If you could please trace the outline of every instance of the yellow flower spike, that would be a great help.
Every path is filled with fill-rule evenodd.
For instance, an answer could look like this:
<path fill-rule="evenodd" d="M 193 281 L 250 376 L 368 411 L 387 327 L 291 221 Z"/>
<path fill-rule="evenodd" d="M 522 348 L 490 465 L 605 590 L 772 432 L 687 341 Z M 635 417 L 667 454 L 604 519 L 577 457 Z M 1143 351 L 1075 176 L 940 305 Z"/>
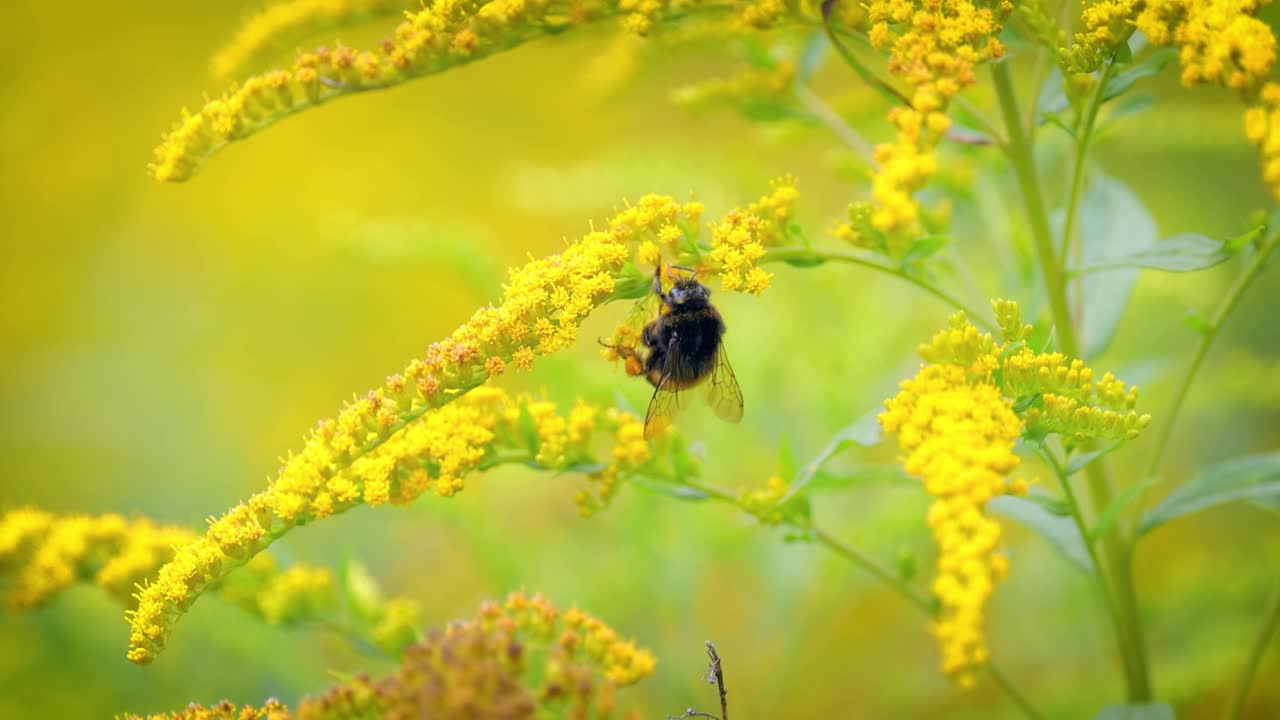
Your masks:
<path fill-rule="evenodd" d="M 485 602 L 474 618 L 453 623 L 404 648 L 399 666 L 385 677 L 375 681 L 360 673 L 347 683 L 301 701 L 294 712 L 273 699 L 261 707 L 237 707 L 227 701 L 208 707 L 193 704 L 176 713 L 148 716 L 147 720 L 285 720 L 295 717 L 311 720 L 343 720 L 354 717 L 456 717 L 463 706 L 467 717 L 479 718 L 553 716 L 605 719 L 616 705 L 615 688 L 652 676 L 656 662 L 649 651 L 616 639 L 618 635 L 596 618 L 573 609 L 561 619 L 559 611 L 544 598 L 519 596 L 520 607 L 507 610 Z M 564 642 L 575 626 L 589 623 L 595 632 L 612 634 L 603 659 L 579 659 L 572 651 L 577 642 Z M 143 720 L 143 716 L 125 716 L 130 720 Z"/>
<path fill-rule="evenodd" d="M 344 24 L 392 10 L 398 5 L 413 9 L 376 50 L 359 50 L 339 45 L 298 54 L 291 66 L 250 77 L 209 101 L 195 113 L 184 112 L 179 122 L 165 135 L 149 168 L 153 178 L 166 183 L 191 178 L 209 157 L 230 142 L 244 139 L 292 114 L 336 98 L 376 89 L 383 89 L 469 63 L 575 26 L 621 17 L 624 29 L 632 36 L 648 35 L 670 17 L 684 18 L 693 13 L 738 10 L 741 20 L 752 26 L 773 25 L 790 18 L 817 19 L 818 5 L 787 0 L 760 0 L 746 7 L 719 0 L 674 3 L 669 0 L 482 0 L 476 3 L 436 0 L 420 5 L 402 0 L 282 0 L 248 23 L 233 43 L 214 60 L 217 73 L 234 73 L 262 52 L 263 48 L 308 29 Z M 840 16 L 860 16 L 861 9 L 840 7 Z"/>
<path fill-rule="evenodd" d="M 305 617 L 313 617 L 322 615 L 333 607 L 336 600 L 333 575 L 327 570 L 296 565 L 277 575 L 258 596 L 257 601 L 262 616 L 269 624 L 283 624 Z"/>
<path fill-rule="evenodd" d="M 895 141 L 877 146 L 875 154 L 876 169 L 872 182 L 873 210 L 864 229 L 873 229 L 884 236 L 885 247 L 873 242 L 868 246 L 898 258 L 915 232 L 920 209 L 913 195 L 938 169 L 934 151 L 949 124 L 944 116 L 951 98 L 975 82 L 974 67 L 982 58 L 999 58 L 1004 48 L 995 37 L 1001 31 L 1001 20 L 1009 11 L 1007 4 L 967 0 L 943 4 L 930 0 L 876 0 L 865 7 L 870 24 L 869 39 L 876 48 L 889 48 L 889 72 L 913 86 L 909 107 L 895 107 L 888 116 L 896 131 Z M 839 235 L 847 238 L 865 231 L 855 223 L 841 228 Z"/>
<path fill-rule="evenodd" d="M 998 550 L 1001 526 L 985 514 L 986 503 L 1003 494 L 1026 495 L 1028 480 L 1012 476 L 1021 462 L 1012 449 L 1023 434 L 1056 432 L 1072 439 L 1133 438 L 1151 419 L 1130 410 L 1137 394 L 1109 374 L 1095 385 L 1089 368 L 1058 353 L 1038 354 L 1024 347 L 1016 351 L 1010 345 L 1024 341 L 1032 329 L 1022 323 L 1018 304 L 1001 299 L 993 302 L 1005 345 L 977 329 L 961 313 L 952 317 L 948 327 L 919 349 L 926 363 L 916 376 L 903 382 L 896 396 L 887 400 L 879 421 L 886 432 L 896 434 L 906 472 L 919 478 L 933 499 L 925 520 L 940 550 L 932 589 L 943 609 L 932 630 L 940 646 L 942 671 L 960 687 L 972 686 L 975 671 L 990 657 L 984 639 L 984 610 L 997 582 L 1008 576 L 1009 562 Z M 1029 397 L 1040 400 L 1026 405 L 1015 412 L 1014 401 Z"/>
<path fill-rule="evenodd" d="M 643 471 L 654 455 L 644 438 L 642 421 L 631 414 L 581 403 L 562 416 L 551 403 L 526 397 L 512 398 L 497 388 L 483 387 L 455 402 L 425 414 L 322 484 L 317 476 L 292 474 L 211 523 L 208 533 L 184 543 L 139 594 L 139 606 L 131 614 L 130 660 L 146 663 L 162 650 L 169 632 L 196 597 L 207 588 L 226 579 L 229 574 L 300 521 L 342 512 L 359 504 L 408 503 L 432 488 L 440 496 L 450 496 L 463 488 L 464 478 L 500 451 L 530 452 L 522 427 L 523 417 L 530 418 L 537 442 L 536 462 L 550 470 L 567 470 L 577 463 L 603 462 L 603 468 L 589 475 L 596 494 L 588 493 L 592 512 L 607 505 L 616 491 L 619 473 Z M 299 613 L 316 612 L 321 578 L 298 571 L 277 580 L 261 601 L 260 612 L 283 621 Z M 390 643 L 408 639 L 410 610 L 390 604 L 379 626 Z M 595 437 L 612 437 L 613 448 L 593 456 Z M 5 538 L 5 526 L 0 525 L 0 539 Z"/>

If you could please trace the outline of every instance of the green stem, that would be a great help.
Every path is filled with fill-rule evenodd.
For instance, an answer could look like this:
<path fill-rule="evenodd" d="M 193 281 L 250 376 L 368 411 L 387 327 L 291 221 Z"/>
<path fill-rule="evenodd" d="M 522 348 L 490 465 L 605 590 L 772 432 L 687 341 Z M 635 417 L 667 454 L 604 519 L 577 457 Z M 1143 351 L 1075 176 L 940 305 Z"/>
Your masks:
<path fill-rule="evenodd" d="M 848 146 L 870 166 L 875 165 L 873 145 L 853 128 L 819 96 L 806 86 L 800 85 L 793 90 L 798 101 L 817 119 Z"/>
<path fill-rule="evenodd" d="M 1252 644 L 1237 686 L 1233 693 L 1227 716 L 1228 720 L 1238 720 L 1253 679 L 1271 638 L 1280 623 L 1280 578 L 1277 578 L 1264 612 L 1262 622 Z"/>
<path fill-rule="evenodd" d="M 834 262 L 842 262 L 867 268 L 896 277 L 912 284 L 946 303 L 952 307 L 965 313 L 976 325 L 989 332 L 996 332 L 994 324 L 985 316 L 924 278 L 907 272 L 895 266 L 867 257 L 845 251 L 800 248 L 775 248 L 769 250 L 761 262 L 787 262 L 795 264 Z"/>
<path fill-rule="evenodd" d="M 1022 128 L 1018 103 L 1006 62 L 992 65 L 992 74 L 1008 137 L 1007 150 L 1026 208 L 1034 246 L 1038 257 L 1060 347 L 1063 353 L 1072 357 L 1079 357 L 1075 336 L 1066 302 L 1064 277 L 1054 252 L 1053 241 L 1029 138 Z"/>
<path fill-rule="evenodd" d="M 810 524 L 805 526 L 793 525 L 796 530 L 807 533 L 816 542 L 836 554 L 854 563 L 885 583 L 909 601 L 929 618 L 936 619 L 941 611 L 938 604 L 870 557 L 840 541 L 825 531 Z M 1002 688 L 1027 716 L 1031 720 L 1040 720 L 1042 716 L 994 663 L 989 662 L 986 667 Z M 703 482 L 686 478 L 682 484 L 706 493 L 710 498 L 741 508 L 738 497 L 728 491 Z"/>
<path fill-rule="evenodd" d="M 1107 63 L 1091 98 L 1083 119 L 1083 124 L 1077 128 L 1075 140 L 1075 151 L 1064 221 L 1063 233 L 1059 251 L 1059 262 L 1061 267 L 1066 267 L 1069 249 L 1072 242 L 1077 213 L 1078 198 L 1083 182 L 1087 154 L 1101 106 L 1104 89 L 1114 73 L 1115 65 L 1113 61 Z"/>
<path fill-rule="evenodd" d="M 987 669 L 993 678 L 1004 690 L 1030 720 L 1039 720 L 1043 717 L 1028 700 L 1012 683 L 996 665 L 988 662 Z"/>
<path fill-rule="evenodd" d="M 1058 479 L 1068 503 L 1072 518 L 1094 568 L 1095 575 L 1102 591 L 1113 625 L 1117 625 L 1120 614 L 1110 582 L 1104 571 L 1104 567 L 1093 543 L 1088 540 L 1089 536 L 1088 525 L 1082 511 L 1082 506 L 1075 493 L 1065 468 L 1046 447 L 1042 454 Z M 1119 649 L 1122 653 L 1126 650 L 1122 643 Z"/>
<path fill-rule="evenodd" d="M 937 603 L 922 594 L 895 574 L 859 551 L 841 542 L 822 529 L 810 526 L 809 531 L 815 541 L 835 553 L 861 567 L 891 587 L 918 607 L 931 618 L 937 618 L 939 611 Z"/>
<path fill-rule="evenodd" d="M 1038 258 L 1051 311 L 1059 349 L 1069 357 L 1080 357 L 1079 347 L 1066 300 L 1065 278 L 1056 254 L 1029 137 L 1021 124 L 1021 115 L 1007 63 L 997 63 L 992 66 L 993 80 L 1008 135 L 1007 151 L 1026 207 L 1032 238 Z M 1131 702 L 1147 702 L 1151 696 L 1144 641 L 1130 570 L 1129 554 L 1121 547 L 1117 534 L 1111 531 L 1100 540 L 1106 565 L 1096 567 L 1099 574 L 1105 576 L 1113 594 L 1115 631 L 1125 670 L 1127 694 Z M 1108 506 L 1112 497 L 1104 459 L 1100 459 L 1086 468 L 1092 511 Z M 1083 507 L 1075 507 L 1073 513 L 1083 513 Z"/>
<path fill-rule="evenodd" d="M 1268 258 L 1280 243 L 1279 231 L 1262 244 L 1249 264 L 1237 278 L 1210 317 L 1204 330 L 1199 344 L 1187 370 L 1174 394 L 1170 407 L 1163 415 L 1160 428 L 1157 432 L 1156 442 L 1147 470 L 1147 476 L 1153 476 L 1158 472 L 1174 426 L 1193 382 L 1208 352 L 1225 320 L 1234 309 L 1244 292 L 1259 274 Z"/>

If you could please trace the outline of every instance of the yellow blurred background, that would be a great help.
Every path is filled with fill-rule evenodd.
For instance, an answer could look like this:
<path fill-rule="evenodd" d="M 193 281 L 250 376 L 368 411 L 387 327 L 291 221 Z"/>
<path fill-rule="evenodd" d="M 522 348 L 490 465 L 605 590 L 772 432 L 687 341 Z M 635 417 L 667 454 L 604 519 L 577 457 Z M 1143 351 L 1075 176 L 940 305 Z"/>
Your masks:
<path fill-rule="evenodd" d="M 137 514 L 196 527 L 265 484 L 308 426 L 393 371 L 499 294 L 506 267 L 556 251 L 626 199 L 652 191 L 704 199 L 711 215 L 761 194 L 769 178 L 789 172 L 801 177 L 800 224 L 822 243 L 849 200 L 866 194 L 865 171 L 819 127 L 759 126 L 728 113 L 690 117 L 667 101 L 670 88 L 733 68 L 730 54 L 712 42 L 646 54 L 637 72 L 602 90 L 590 78 L 612 35 L 572 33 L 393 90 L 339 100 L 226 149 L 188 184 L 157 186 L 144 172 L 151 149 L 182 108 L 222 89 L 208 77 L 208 60 L 259 3 L 45 3 L 11 0 L 0 8 L 8 49 L 0 60 L 0 238 L 0 507 Z M 611 510 L 582 521 L 572 501 L 581 479 L 507 469 L 473 478 L 460 496 L 403 509 L 364 508 L 295 533 L 272 549 L 280 557 L 336 568 L 349 557 L 364 561 L 388 591 L 419 599 L 429 626 L 470 615 L 481 600 L 522 588 L 589 609 L 658 654 L 658 676 L 622 694 L 655 718 L 716 704 L 704 681 L 703 640 L 714 639 L 724 659 L 734 718 L 1016 717 L 1015 707 L 991 684 L 962 693 L 938 674 L 935 644 L 915 611 L 863 573 L 813 546 L 788 542 L 723 506 L 677 502 L 626 487 Z M 836 431 L 875 408 L 916 365 L 915 346 L 944 324 L 950 309 L 895 280 L 847 267 L 782 268 L 761 298 L 718 293 L 748 411 L 742 426 L 725 426 L 703 412 L 680 418 L 685 434 L 706 444 L 706 477 L 726 487 L 758 487 L 776 468 L 780 444 L 805 460 Z M 321 630 L 272 628 L 210 597 L 199 602 L 153 667 L 128 664 L 124 616 L 102 593 L 85 586 L 33 614 L 0 613 L 0 717 L 86 718 L 177 709 L 188 702 L 294 700 L 333 684 L 335 674 L 389 667 Z M 1187 718 L 1219 717 L 1280 561 L 1280 517 L 1252 505 L 1232 505 L 1180 521 L 1152 535 L 1138 551 L 1138 583 L 1159 694 Z M 1267 200 L 1229 95 L 1179 89 L 1172 71 L 1161 78 L 1155 108 L 1117 124 L 1096 150 L 1105 171 L 1130 183 L 1156 216 L 1161 237 L 1191 230 L 1222 238 L 1239 232 Z M 1084 576 L 1029 531 L 1008 525 L 1013 572 L 996 594 L 989 621 L 992 651 L 1015 681 L 1055 717 L 1087 717 L 1123 693 L 1104 613 Z M 1280 276 L 1273 268 L 1246 296 L 1216 345 L 1174 437 L 1169 479 L 1184 479 L 1208 462 L 1280 446 Z M 996 294 L 1034 303 L 1033 275 L 1018 263 L 1024 218 L 994 152 L 953 150 L 937 186 L 960 193 L 953 260 L 971 270 L 958 291 L 976 305 Z M 1143 274 L 1113 346 L 1090 364 L 1142 384 L 1144 411 L 1160 413 L 1196 338 L 1180 319 L 1187 308 L 1210 308 L 1235 275 L 1233 264 L 1192 275 Z M 816 515 L 836 534 L 888 562 L 905 549 L 932 558 L 918 489 L 876 483 L 816 496 Z M 616 305 L 591 318 L 575 351 L 548 359 L 507 386 L 545 389 L 554 400 L 645 405 L 648 389 L 599 359 L 594 343 L 626 310 Z M 883 106 L 844 67 L 828 62 L 815 86 L 875 141 L 889 137 Z M 1258 675 L 1247 718 L 1280 716 L 1280 653 L 1273 648 Z M 1116 456 L 1118 475 L 1131 482 L 1146 458 L 1146 443 Z M 891 447 L 845 457 L 850 464 L 892 463 Z M 392 26 L 386 20 L 341 39 L 368 43 Z M 1062 149 L 1049 142 L 1044 165 L 1059 183 Z"/>

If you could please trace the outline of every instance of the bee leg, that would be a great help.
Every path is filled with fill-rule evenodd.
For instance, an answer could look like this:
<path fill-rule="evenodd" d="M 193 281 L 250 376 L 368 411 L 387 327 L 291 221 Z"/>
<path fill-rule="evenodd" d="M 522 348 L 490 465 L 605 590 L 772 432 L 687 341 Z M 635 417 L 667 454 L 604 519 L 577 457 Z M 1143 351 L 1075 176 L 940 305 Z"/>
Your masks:
<path fill-rule="evenodd" d="M 662 289 L 661 278 L 661 262 L 655 268 L 653 286 L 653 292 L 661 299 L 663 303 L 669 307 L 675 308 L 668 294 L 664 293 Z"/>

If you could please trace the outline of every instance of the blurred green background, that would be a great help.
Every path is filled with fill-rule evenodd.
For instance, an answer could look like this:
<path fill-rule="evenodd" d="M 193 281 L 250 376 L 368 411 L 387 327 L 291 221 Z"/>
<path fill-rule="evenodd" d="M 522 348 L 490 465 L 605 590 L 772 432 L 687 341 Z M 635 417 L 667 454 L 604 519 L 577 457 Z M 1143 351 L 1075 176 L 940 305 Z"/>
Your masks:
<path fill-rule="evenodd" d="M 208 60 L 258 3 L 45 3 L 11 0 L 0 11 L 9 39 L 0 61 L 0 340 L 0 507 L 32 504 L 59 512 L 120 512 L 197 526 L 264 485 L 306 428 L 391 372 L 499 294 L 506 267 L 555 251 L 623 201 L 653 191 L 704 199 L 712 216 L 762 193 L 769 178 L 791 171 L 801 178 L 800 224 L 823 243 L 848 201 L 866 194 L 865 169 L 819 126 L 759 125 L 726 113 L 692 117 L 667 102 L 670 88 L 735 67 L 717 41 L 644 55 L 639 71 L 604 89 L 591 78 L 612 40 L 607 32 L 571 34 L 393 90 L 337 101 L 227 149 L 189 184 L 159 187 L 143 171 L 152 147 L 181 109 L 220 89 L 208 77 Z M 724 506 L 678 502 L 626 487 L 611 510 L 584 522 L 571 501 L 582 480 L 508 469 L 472 478 L 464 494 L 403 509 L 361 509 L 292 534 L 273 549 L 278 556 L 337 568 L 346 557 L 364 560 L 388 591 L 420 599 L 428 625 L 471 614 L 479 602 L 521 587 L 595 612 L 658 654 L 658 676 L 621 695 L 655 718 L 716 704 L 703 680 L 705 639 L 721 648 L 735 717 L 1015 717 L 1013 705 L 990 683 L 963 694 L 938 674 L 935 644 L 915 611 L 855 568 L 815 547 L 789 543 Z M 717 294 L 730 328 L 727 343 L 748 403 L 742 426 L 725 426 L 703 411 L 681 416 L 682 431 L 707 445 L 706 478 L 728 488 L 762 485 L 784 443 L 803 461 L 836 431 L 870 411 L 916 368 L 915 346 L 944 324 L 951 310 L 897 280 L 846 267 L 779 268 L 763 297 Z M 200 601 L 152 668 L 126 662 L 121 611 L 97 590 L 82 586 L 35 614 L 0 613 L 0 716 L 73 718 L 176 709 L 190 701 L 295 699 L 331 685 L 331 673 L 388 667 L 323 631 L 271 628 L 212 597 Z M 1138 582 L 1159 695 L 1188 719 L 1220 716 L 1280 560 L 1280 523 L 1276 514 L 1238 503 L 1163 527 L 1138 549 Z M 1235 235 L 1267 201 L 1231 95 L 1179 89 L 1173 70 L 1160 77 L 1155 107 L 1115 125 L 1096 148 L 1102 169 L 1132 185 L 1165 236 L 1185 231 Z M 1034 534 L 1006 525 L 1013 570 L 990 606 L 992 652 L 1016 682 L 1056 717 L 1086 717 L 1123 693 L 1103 610 L 1085 578 Z M 1280 447 L 1280 274 L 1273 269 L 1250 290 L 1212 352 L 1173 439 L 1165 489 L 1208 462 Z M 1011 296 L 1037 308 L 1016 197 L 995 151 L 948 149 L 932 192 L 957 192 L 948 284 L 977 306 L 988 296 Z M 1142 274 L 1113 346 L 1090 364 L 1142 384 L 1142 409 L 1159 414 L 1196 338 L 1181 319 L 1188 308 L 1210 309 L 1237 271 L 1234 263 L 1193 275 Z M 889 562 L 905 548 L 932 562 L 919 489 L 873 483 L 816 497 L 816 517 L 841 537 Z M 613 305 L 591 318 L 579 346 L 504 384 L 543 389 L 559 401 L 646 403 L 647 388 L 601 360 L 590 338 L 605 334 L 626 309 Z M 814 86 L 874 141 L 889 137 L 883 104 L 831 61 Z M 1280 653 L 1273 648 L 1257 677 L 1247 717 L 1280 716 Z M 1149 439 L 1115 457 L 1118 476 L 1130 483 L 1145 462 Z M 1061 141 L 1049 139 L 1043 159 L 1051 192 L 1062 183 Z M 891 463 L 892 447 L 851 453 L 845 463 Z M 342 39 L 368 42 L 392 27 L 386 21 Z"/>

